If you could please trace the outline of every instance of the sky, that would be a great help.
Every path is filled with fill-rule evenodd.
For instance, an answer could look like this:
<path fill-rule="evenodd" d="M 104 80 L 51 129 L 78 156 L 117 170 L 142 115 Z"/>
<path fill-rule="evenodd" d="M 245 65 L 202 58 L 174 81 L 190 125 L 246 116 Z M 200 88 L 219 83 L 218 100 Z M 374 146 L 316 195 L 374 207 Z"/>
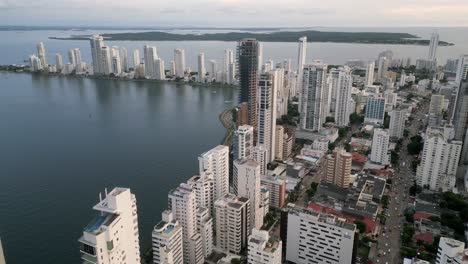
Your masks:
<path fill-rule="evenodd" d="M 196 27 L 409 27 L 414 26 L 435 27 L 468 26 L 468 0 L 325 0 L 171 0 L 20 0 L 0 0 L 0 25 L 72 26 L 142 26 L 169 27 L 173 26 Z"/>

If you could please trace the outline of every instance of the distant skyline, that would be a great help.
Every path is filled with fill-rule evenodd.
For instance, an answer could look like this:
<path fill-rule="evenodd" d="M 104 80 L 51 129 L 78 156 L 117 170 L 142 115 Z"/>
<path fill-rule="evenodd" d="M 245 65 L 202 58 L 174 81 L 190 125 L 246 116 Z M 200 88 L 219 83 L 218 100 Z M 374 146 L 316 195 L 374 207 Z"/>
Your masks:
<path fill-rule="evenodd" d="M 192 0 L 163 1 L 147 0 L 117 1 L 103 0 L 99 1 L 89 0 L 0 0 L 0 25 L 78 26 L 118 26 L 191 27 L 341 27 L 411 27 L 415 26 L 434 27 L 468 26 L 468 0 L 394 0 L 390 1 L 356 0 L 357 1 L 339 0 L 324 1 L 298 0 L 281 1 L 277 0 Z"/>

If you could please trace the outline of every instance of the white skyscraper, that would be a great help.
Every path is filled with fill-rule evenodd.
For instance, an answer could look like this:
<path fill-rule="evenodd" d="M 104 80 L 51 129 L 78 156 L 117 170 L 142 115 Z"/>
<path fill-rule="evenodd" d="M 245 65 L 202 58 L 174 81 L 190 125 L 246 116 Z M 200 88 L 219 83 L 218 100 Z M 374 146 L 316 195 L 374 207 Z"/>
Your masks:
<path fill-rule="evenodd" d="M 426 132 L 426 137 L 424 141 L 424 145 L 421 162 L 417 169 L 416 176 L 418 186 L 427 186 L 431 190 L 437 191 L 441 190 L 446 191 L 452 191 L 456 182 L 456 174 L 462 148 L 462 141 L 452 141 L 448 139 L 442 130 L 429 128 Z"/>
<path fill-rule="evenodd" d="M 155 63 L 158 58 L 157 51 L 156 47 L 144 45 L 144 54 L 145 70 L 145 74 L 148 78 L 152 79 L 156 78 L 156 68 Z"/>
<path fill-rule="evenodd" d="M 248 240 L 248 253 L 247 258 L 249 264 L 282 264 L 282 242 L 278 239 L 270 236 L 268 231 L 259 230 L 254 228 L 251 235 Z"/>
<path fill-rule="evenodd" d="M 197 219 L 196 198 L 192 187 L 188 184 L 182 183 L 179 187 L 173 190 L 169 194 L 169 206 L 175 219 L 181 224 L 183 231 L 183 254 L 184 264 L 201 264 L 204 262 L 203 247 L 203 243 L 201 235 L 197 231 Z"/>
<path fill-rule="evenodd" d="M 62 55 L 58 53 L 55 54 L 56 65 L 57 71 L 60 72 L 63 68 L 63 62 Z"/>
<path fill-rule="evenodd" d="M 256 145 L 252 150 L 252 156 L 253 160 L 257 161 L 260 165 L 260 171 L 261 175 L 266 175 L 267 169 L 267 163 L 268 165 L 267 158 L 267 154 L 268 152 L 265 146 L 263 145 Z"/>
<path fill-rule="evenodd" d="M 389 163 L 388 153 L 389 141 L 389 135 L 387 130 L 381 129 L 374 129 L 374 133 L 373 137 L 371 154 L 370 159 L 373 162 L 378 163 L 384 165 L 388 165 Z"/>
<path fill-rule="evenodd" d="M 113 56 L 112 59 L 112 73 L 117 76 L 121 74 L 122 72 L 122 70 L 121 65 L 122 67 L 121 61 L 119 56 Z"/>
<path fill-rule="evenodd" d="M 108 75 L 112 72 L 112 65 L 110 48 L 108 46 L 104 46 L 100 48 L 100 55 L 98 56 L 101 61 L 99 63 L 100 70 L 102 70 L 101 74 Z"/>
<path fill-rule="evenodd" d="M 218 146 L 206 152 L 201 154 L 198 158 L 199 162 L 199 174 L 210 173 L 214 180 L 214 196 L 215 200 L 220 198 L 229 192 L 229 147 L 221 145 Z"/>
<path fill-rule="evenodd" d="M 375 62 L 371 62 L 367 65 L 366 70 L 365 79 L 365 83 L 364 83 L 366 86 L 373 85 L 374 80 Z"/>
<path fill-rule="evenodd" d="M 223 74 L 223 81 L 227 84 L 230 77 L 229 76 L 229 72 L 230 72 L 229 68 L 231 64 L 234 64 L 234 54 L 233 50 L 229 49 L 226 49 L 224 52 L 223 65 L 223 70 L 222 68 Z"/>
<path fill-rule="evenodd" d="M 81 52 L 78 48 L 74 48 L 69 51 L 69 59 L 71 64 L 75 66 L 75 69 L 77 73 L 83 72 L 82 71 L 82 61 Z"/>
<path fill-rule="evenodd" d="M 340 126 L 344 126 L 348 125 L 349 121 L 349 105 L 351 98 L 352 81 L 351 70 L 349 67 L 345 66 L 338 69 L 332 69 L 330 73 L 332 79 L 332 88 L 335 92 L 335 121 L 336 125 Z"/>
<path fill-rule="evenodd" d="M 136 69 L 136 66 L 140 65 L 140 56 L 139 49 L 134 49 L 133 54 L 133 65 Z"/>
<path fill-rule="evenodd" d="M 260 182 L 261 178 L 260 171 L 260 165 L 257 161 L 244 159 L 242 160 L 235 160 L 233 166 L 233 183 L 234 193 L 239 196 L 248 198 L 250 202 L 250 225 L 252 228 L 256 228 L 260 229 L 263 224 L 263 215 L 260 209 Z"/>
<path fill-rule="evenodd" d="M 270 73 L 265 73 L 260 76 L 258 83 L 258 87 L 257 114 L 258 114 L 257 121 L 257 145 L 262 145 L 266 148 L 267 152 L 267 163 L 271 162 L 275 157 L 275 139 L 276 125 L 276 98 L 277 92 L 276 90 L 277 86 L 274 81 L 275 75 Z"/>
<path fill-rule="evenodd" d="M 378 67 L 377 78 L 376 78 L 379 82 L 383 80 L 383 78 L 387 76 L 387 72 L 389 61 L 390 60 L 386 57 L 380 57 L 378 60 Z"/>
<path fill-rule="evenodd" d="M 68 52 L 69 63 L 73 65 L 74 66 L 76 66 L 76 62 L 75 58 L 74 49 L 70 49 Z"/>
<path fill-rule="evenodd" d="M 306 62 L 307 42 L 307 38 L 308 37 L 304 36 L 300 38 L 299 37 L 298 56 L 298 64 L 297 77 L 296 88 L 296 92 L 301 95 L 302 94 L 302 90 L 303 82 L 302 83 L 303 77 L 303 68 Z"/>
<path fill-rule="evenodd" d="M 242 125 L 244 126 L 239 126 L 235 133 L 233 141 L 233 159 L 251 159 L 252 157 L 252 148 L 254 147 L 253 140 L 254 136 L 253 131 L 253 127 L 248 125 Z"/>
<path fill-rule="evenodd" d="M 460 84 L 462 80 L 466 79 L 468 75 L 468 55 L 461 55 L 458 60 L 458 64 L 457 69 L 455 82 L 458 84 Z"/>
<path fill-rule="evenodd" d="M 47 61 L 47 57 L 45 48 L 43 42 L 39 42 L 41 43 L 37 44 L 38 57 L 40 61 L 43 68 L 46 68 L 48 66 Z"/>
<path fill-rule="evenodd" d="M 174 52 L 175 70 L 175 75 L 179 77 L 184 77 L 185 75 L 185 67 L 186 69 L 185 60 L 185 50 L 183 49 L 175 49 Z"/>
<path fill-rule="evenodd" d="M 190 178 L 187 182 L 187 184 L 191 185 L 195 194 L 196 206 L 200 208 L 206 208 L 210 210 L 210 213 L 213 213 L 213 208 L 215 199 L 214 196 L 214 181 L 212 175 L 209 173 L 205 173 L 200 175 L 196 175 Z"/>
<path fill-rule="evenodd" d="M 435 264 L 464 264 L 468 263 L 468 251 L 465 250 L 465 243 L 451 238 L 445 237 L 441 237 L 439 242 L 437 255 Z"/>
<path fill-rule="evenodd" d="M 304 66 L 303 75 L 302 94 L 300 99 L 301 103 L 300 113 L 301 115 L 301 128 L 308 130 L 318 131 L 322 128 L 322 124 L 325 122 L 324 117 L 324 91 L 326 88 L 326 81 L 327 65 L 323 64 L 320 62 L 316 62 L 316 63 Z"/>
<path fill-rule="evenodd" d="M 205 64 L 205 55 L 202 51 L 202 53 L 199 53 L 198 58 L 198 78 L 199 82 L 204 82 L 205 78 L 206 71 Z"/>
<path fill-rule="evenodd" d="M 258 55 L 257 59 L 258 65 L 258 73 L 261 73 L 261 71 L 263 63 L 263 44 L 260 42 L 258 42 Z"/>
<path fill-rule="evenodd" d="M 248 198 L 232 195 L 234 194 L 227 194 L 215 202 L 216 238 L 216 247 L 224 251 L 235 254 L 239 254 L 243 248 L 245 248 L 247 244 L 247 239 L 251 232 L 250 221 L 249 222 L 250 217 L 249 202 Z"/>
<path fill-rule="evenodd" d="M 389 135 L 391 138 L 395 138 L 399 139 L 403 137 L 403 133 L 405 128 L 406 114 L 406 110 L 398 109 L 393 109 L 389 114 L 390 118 L 389 131 Z"/>
<path fill-rule="evenodd" d="M 210 60 L 209 65 L 209 70 L 210 78 L 212 79 L 216 79 L 217 77 L 217 64 L 216 60 Z"/>
<path fill-rule="evenodd" d="M 128 72 L 128 58 L 127 49 L 124 47 L 122 47 L 121 50 L 121 55 L 122 71 L 127 72 Z"/>
<path fill-rule="evenodd" d="M 96 204 L 93 209 L 99 212 L 95 218 L 84 228 L 83 235 L 79 240 L 81 256 L 84 262 L 100 264 L 118 264 L 122 263 L 133 264 L 140 264 L 140 254 L 136 198 L 128 188 L 115 188 Z"/>
<path fill-rule="evenodd" d="M 42 70 L 42 64 L 40 60 L 37 56 L 33 54 L 29 57 L 29 61 L 30 67 L 32 72 L 36 72 Z"/>
<path fill-rule="evenodd" d="M 167 210 L 162 213 L 162 219 L 154 228 L 152 232 L 152 240 L 153 260 L 153 264 L 176 264 L 184 262 L 183 257 L 183 241 L 182 228 L 178 221 L 175 220 L 171 211 Z"/>
<path fill-rule="evenodd" d="M 104 70 L 105 72 L 103 65 L 102 67 L 103 59 L 101 58 L 102 52 L 101 48 L 105 45 L 104 44 L 103 37 L 98 35 L 93 35 L 90 39 L 91 49 L 93 72 L 95 74 L 105 74 Z M 109 55 L 109 62 L 110 60 L 110 53 Z"/>
<path fill-rule="evenodd" d="M 356 228 L 354 224 L 348 223 L 338 217 L 304 209 L 290 209 L 288 214 L 287 225 L 286 261 L 290 261 L 297 264 L 323 263 L 342 264 L 347 264 L 352 263 L 354 239 Z"/>
<path fill-rule="evenodd" d="M 155 79 L 159 80 L 163 80 L 166 78 L 165 73 L 165 67 L 164 60 L 160 59 L 162 58 L 157 58 L 159 59 L 156 59 L 154 67 L 155 67 Z"/>
<path fill-rule="evenodd" d="M 202 242 L 202 252 L 204 257 L 207 258 L 212 253 L 214 240 L 213 234 L 214 230 L 214 218 L 212 217 L 211 210 L 207 208 L 201 207 L 197 207 L 197 232 L 200 234 Z"/>
<path fill-rule="evenodd" d="M 434 31 L 431 36 L 430 42 L 428 55 L 428 59 L 429 61 L 433 61 L 436 60 L 437 56 L 437 51 L 439 40 L 439 34 L 435 31 Z"/>

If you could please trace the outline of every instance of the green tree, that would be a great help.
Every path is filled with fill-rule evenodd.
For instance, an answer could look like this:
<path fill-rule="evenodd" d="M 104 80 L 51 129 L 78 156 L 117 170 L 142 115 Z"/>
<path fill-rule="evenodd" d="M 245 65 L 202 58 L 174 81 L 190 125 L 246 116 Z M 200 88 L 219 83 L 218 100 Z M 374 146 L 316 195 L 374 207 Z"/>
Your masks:
<path fill-rule="evenodd" d="M 335 149 L 335 144 L 333 143 L 329 143 L 328 145 L 328 149 L 331 151 Z"/>
<path fill-rule="evenodd" d="M 383 124 L 385 129 L 388 129 L 389 127 L 390 121 L 390 117 L 386 111 L 384 117 L 384 122 Z"/>
<path fill-rule="evenodd" d="M 339 128 L 338 132 L 339 138 L 344 138 L 346 135 L 348 131 L 348 129 L 346 128 Z"/>
<path fill-rule="evenodd" d="M 354 125 L 360 124 L 364 122 L 364 116 L 361 116 L 355 112 L 350 115 L 350 123 Z"/>
<path fill-rule="evenodd" d="M 365 233 L 366 229 L 366 224 L 363 222 L 359 220 L 357 220 L 353 223 L 356 224 L 356 227 L 359 231 L 360 234 Z"/>
<path fill-rule="evenodd" d="M 328 116 L 327 115 L 326 120 L 325 122 L 328 123 L 329 122 L 334 123 L 335 122 L 335 118 L 330 116 Z"/>

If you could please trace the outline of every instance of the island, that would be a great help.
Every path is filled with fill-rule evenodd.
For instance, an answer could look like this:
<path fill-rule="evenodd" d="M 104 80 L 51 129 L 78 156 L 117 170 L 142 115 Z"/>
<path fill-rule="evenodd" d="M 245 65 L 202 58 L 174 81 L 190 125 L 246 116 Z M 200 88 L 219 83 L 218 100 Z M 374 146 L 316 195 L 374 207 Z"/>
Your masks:
<path fill-rule="evenodd" d="M 362 32 L 329 32 L 310 30 L 305 31 L 282 31 L 269 33 L 249 32 L 210 33 L 204 34 L 177 34 L 158 31 L 154 31 L 131 33 L 123 33 L 101 34 L 108 41 L 229 41 L 237 41 L 244 38 L 254 38 L 263 42 L 297 42 L 300 37 L 306 36 L 309 42 L 324 42 L 347 43 L 378 44 L 422 45 L 429 45 L 429 40 L 422 39 L 418 36 L 407 33 Z M 73 35 L 69 37 L 49 37 L 50 39 L 67 40 L 88 40 L 91 35 Z M 439 41 L 439 46 L 450 46 L 454 44 L 443 41 Z"/>

